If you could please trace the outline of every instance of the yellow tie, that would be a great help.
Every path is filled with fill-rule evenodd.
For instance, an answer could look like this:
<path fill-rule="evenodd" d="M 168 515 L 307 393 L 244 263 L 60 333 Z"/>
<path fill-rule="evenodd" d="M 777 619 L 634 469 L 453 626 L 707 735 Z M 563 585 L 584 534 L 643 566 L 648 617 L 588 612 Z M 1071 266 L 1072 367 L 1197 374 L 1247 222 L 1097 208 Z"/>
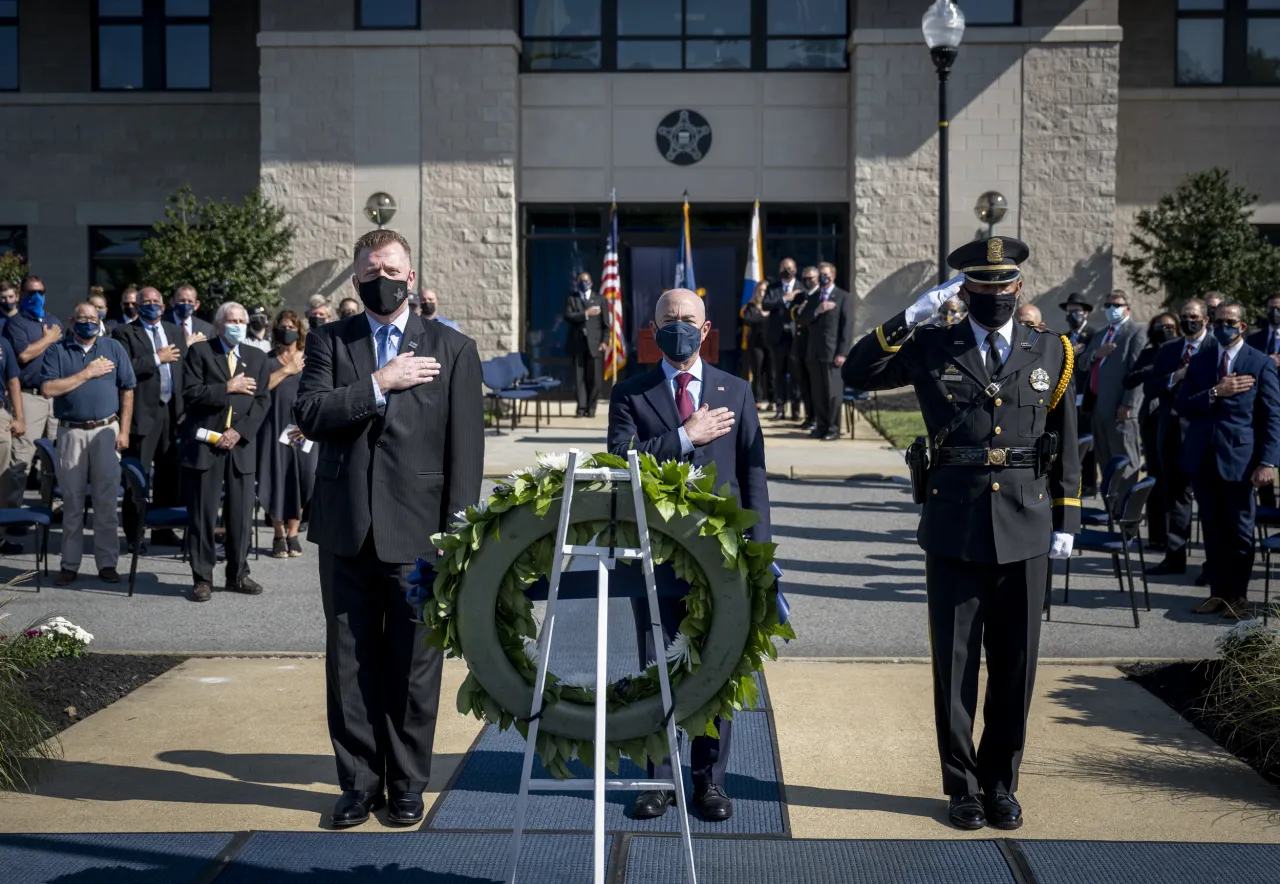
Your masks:
<path fill-rule="evenodd" d="M 230 377 L 234 377 L 237 366 L 237 362 L 234 351 L 228 351 L 227 358 Z M 232 426 L 233 408 L 229 407 L 225 428 L 228 429 Z"/>

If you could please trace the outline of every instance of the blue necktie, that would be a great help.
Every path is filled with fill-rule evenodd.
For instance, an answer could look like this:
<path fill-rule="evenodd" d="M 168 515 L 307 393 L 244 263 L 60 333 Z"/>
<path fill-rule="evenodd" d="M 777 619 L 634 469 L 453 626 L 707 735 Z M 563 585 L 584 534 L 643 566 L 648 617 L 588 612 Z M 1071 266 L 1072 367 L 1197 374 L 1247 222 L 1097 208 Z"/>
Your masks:
<path fill-rule="evenodd" d="M 380 369 L 386 365 L 394 355 L 391 353 L 390 342 L 392 325 L 388 324 L 381 327 L 378 332 L 378 368 Z"/>

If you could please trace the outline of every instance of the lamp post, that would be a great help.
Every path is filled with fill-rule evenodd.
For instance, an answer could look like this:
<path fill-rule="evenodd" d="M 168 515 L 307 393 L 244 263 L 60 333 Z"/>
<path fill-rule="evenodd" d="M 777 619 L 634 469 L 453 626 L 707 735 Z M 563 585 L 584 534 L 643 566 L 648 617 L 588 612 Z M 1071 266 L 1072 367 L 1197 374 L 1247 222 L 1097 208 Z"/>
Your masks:
<path fill-rule="evenodd" d="M 391 221 L 392 217 L 396 214 L 397 206 L 396 202 L 392 196 L 384 192 L 377 192 L 369 197 L 364 208 L 365 216 L 381 229 Z"/>
<path fill-rule="evenodd" d="M 922 30 L 938 75 L 939 123 L 939 237 L 938 281 L 940 285 L 947 281 L 948 231 L 949 200 L 948 151 L 949 147 L 948 130 L 949 126 L 946 83 L 963 35 L 965 20 L 963 14 L 952 0 L 937 0 L 925 13 L 922 19 Z"/>
<path fill-rule="evenodd" d="M 979 221 L 987 225 L 988 240 L 994 236 L 994 225 L 1003 220 L 1007 213 L 1008 207 L 1007 199 L 999 191 L 988 191 L 979 196 L 974 208 L 974 212 Z"/>

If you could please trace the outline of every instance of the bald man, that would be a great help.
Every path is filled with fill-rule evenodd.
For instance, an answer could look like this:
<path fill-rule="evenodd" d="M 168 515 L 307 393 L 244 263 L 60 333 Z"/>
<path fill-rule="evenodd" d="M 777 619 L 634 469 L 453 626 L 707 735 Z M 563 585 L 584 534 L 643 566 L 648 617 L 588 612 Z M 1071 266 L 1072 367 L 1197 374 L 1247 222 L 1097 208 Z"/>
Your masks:
<path fill-rule="evenodd" d="M 1015 321 L 1021 324 L 1034 328 L 1042 330 L 1043 324 L 1043 320 L 1041 312 L 1035 305 L 1029 304 L 1023 304 L 1016 309 L 1015 316 Z"/>
<path fill-rule="evenodd" d="M 188 347 L 186 335 L 178 324 L 163 320 L 164 299 L 155 287 L 145 287 L 138 292 L 138 320 L 114 328 L 111 335 L 123 345 L 129 356 L 137 381 L 131 427 L 129 433 L 130 444 L 125 454 L 140 459 L 145 477 L 155 467 L 152 504 L 156 506 L 180 506 L 180 474 L 174 441 L 179 420 L 183 414 L 182 371 Z M 132 506 L 125 505 L 123 523 L 128 543 L 134 543 L 137 517 Z M 177 537 L 171 529 L 155 529 L 152 533 L 152 544 L 176 545 Z"/>
<path fill-rule="evenodd" d="M 692 291 L 675 288 L 659 298 L 651 328 L 664 358 L 655 369 L 614 386 L 609 405 L 608 450 L 623 457 L 631 447 L 654 455 L 659 461 L 686 460 L 705 469 L 715 465 L 717 487 L 727 482 L 730 494 L 760 518 L 748 533 L 753 541 L 770 541 L 770 513 L 763 437 L 749 383 L 703 362 L 698 352 L 710 329 L 702 300 Z M 726 821 L 732 814 L 732 802 L 723 790 L 733 723 L 716 719 L 720 738 L 696 737 L 691 745 L 691 774 L 694 787 L 694 806 L 707 821 Z M 656 658 L 646 599 L 633 599 L 641 667 Z M 674 802 L 673 792 L 642 792 L 635 803 L 635 819 L 660 817 Z M 669 642 L 685 614 L 682 598 L 658 597 L 662 624 Z M 650 776 L 671 778 L 670 761 L 650 770 Z"/>

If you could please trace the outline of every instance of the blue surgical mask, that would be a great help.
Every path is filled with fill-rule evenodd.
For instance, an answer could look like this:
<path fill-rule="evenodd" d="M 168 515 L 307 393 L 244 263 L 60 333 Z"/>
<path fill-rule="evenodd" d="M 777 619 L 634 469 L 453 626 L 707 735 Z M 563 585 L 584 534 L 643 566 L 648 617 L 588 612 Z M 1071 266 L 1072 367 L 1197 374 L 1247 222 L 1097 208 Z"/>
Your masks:
<path fill-rule="evenodd" d="M 247 330 L 246 324 L 235 324 L 229 323 L 224 326 L 223 336 L 224 340 L 232 346 L 237 346 L 244 340 Z"/>
<path fill-rule="evenodd" d="M 591 289 L 591 283 L 586 281 L 580 281 L 578 284 L 578 291 L 583 294 L 587 294 Z"/>
<path fill-rule="evenodd" d="M 163 306 L 159 304 L 148 303 L 141 305 L 138 309 L 140 316 L 151 323 L 161 318 L 163 311 Z"/>
<path fill-rule="evenodd" d="M 1239 328 L 1232 326 L 1227 326 L 1215 325 L 1213 328 L 1213 336 L 1222 348 L 1228 348 L 1233 345 L 1242 333 Z"/>
<path fill-rule="evenodd" d="M 1105 313 L 1109 324 L 1118 324 L 1124 319 L 1126 307 L 1122 306 L 1107 305 L 1105 309 Z"/>
<path fill-rule="evenodd" d="M 194 311 L 194 306 L 189 304 L 181 303 L 173 305 L 173 314 L 177 320 L 184 321 L 192 315 Z"/>
<path fill-rule="evenodd" d="M 701 343 L 701 329 L 691 324 L 676 320 L 659 329 L 655 336 L 655 341 L 661 351 L 674 362 L 684 362 L 692 358 L 699 350 Z"/>
<path fill-rule="evenodd" d="M 29 292 L 22 297 L 21 302 L 21 310 L 29 314 L 37 319 L 42 319 L 44 314 L 44 309 L 45 297 L 43 292 Z"/>
<path fill-rule="evenodd" d="M 75 334 L 83 339 L 92 339 L 98 335 L 100 328 L 98 322 L 86 321 L 77 321 L 73 326 Z"/>
<path fill-rule="evenodd" d="M 819 282 L 821 287 L 825 288 L 830 285 L 831 285 L 833 281 L 830 275 L 826 274 L 821 274 L 819 278 Z"/>

